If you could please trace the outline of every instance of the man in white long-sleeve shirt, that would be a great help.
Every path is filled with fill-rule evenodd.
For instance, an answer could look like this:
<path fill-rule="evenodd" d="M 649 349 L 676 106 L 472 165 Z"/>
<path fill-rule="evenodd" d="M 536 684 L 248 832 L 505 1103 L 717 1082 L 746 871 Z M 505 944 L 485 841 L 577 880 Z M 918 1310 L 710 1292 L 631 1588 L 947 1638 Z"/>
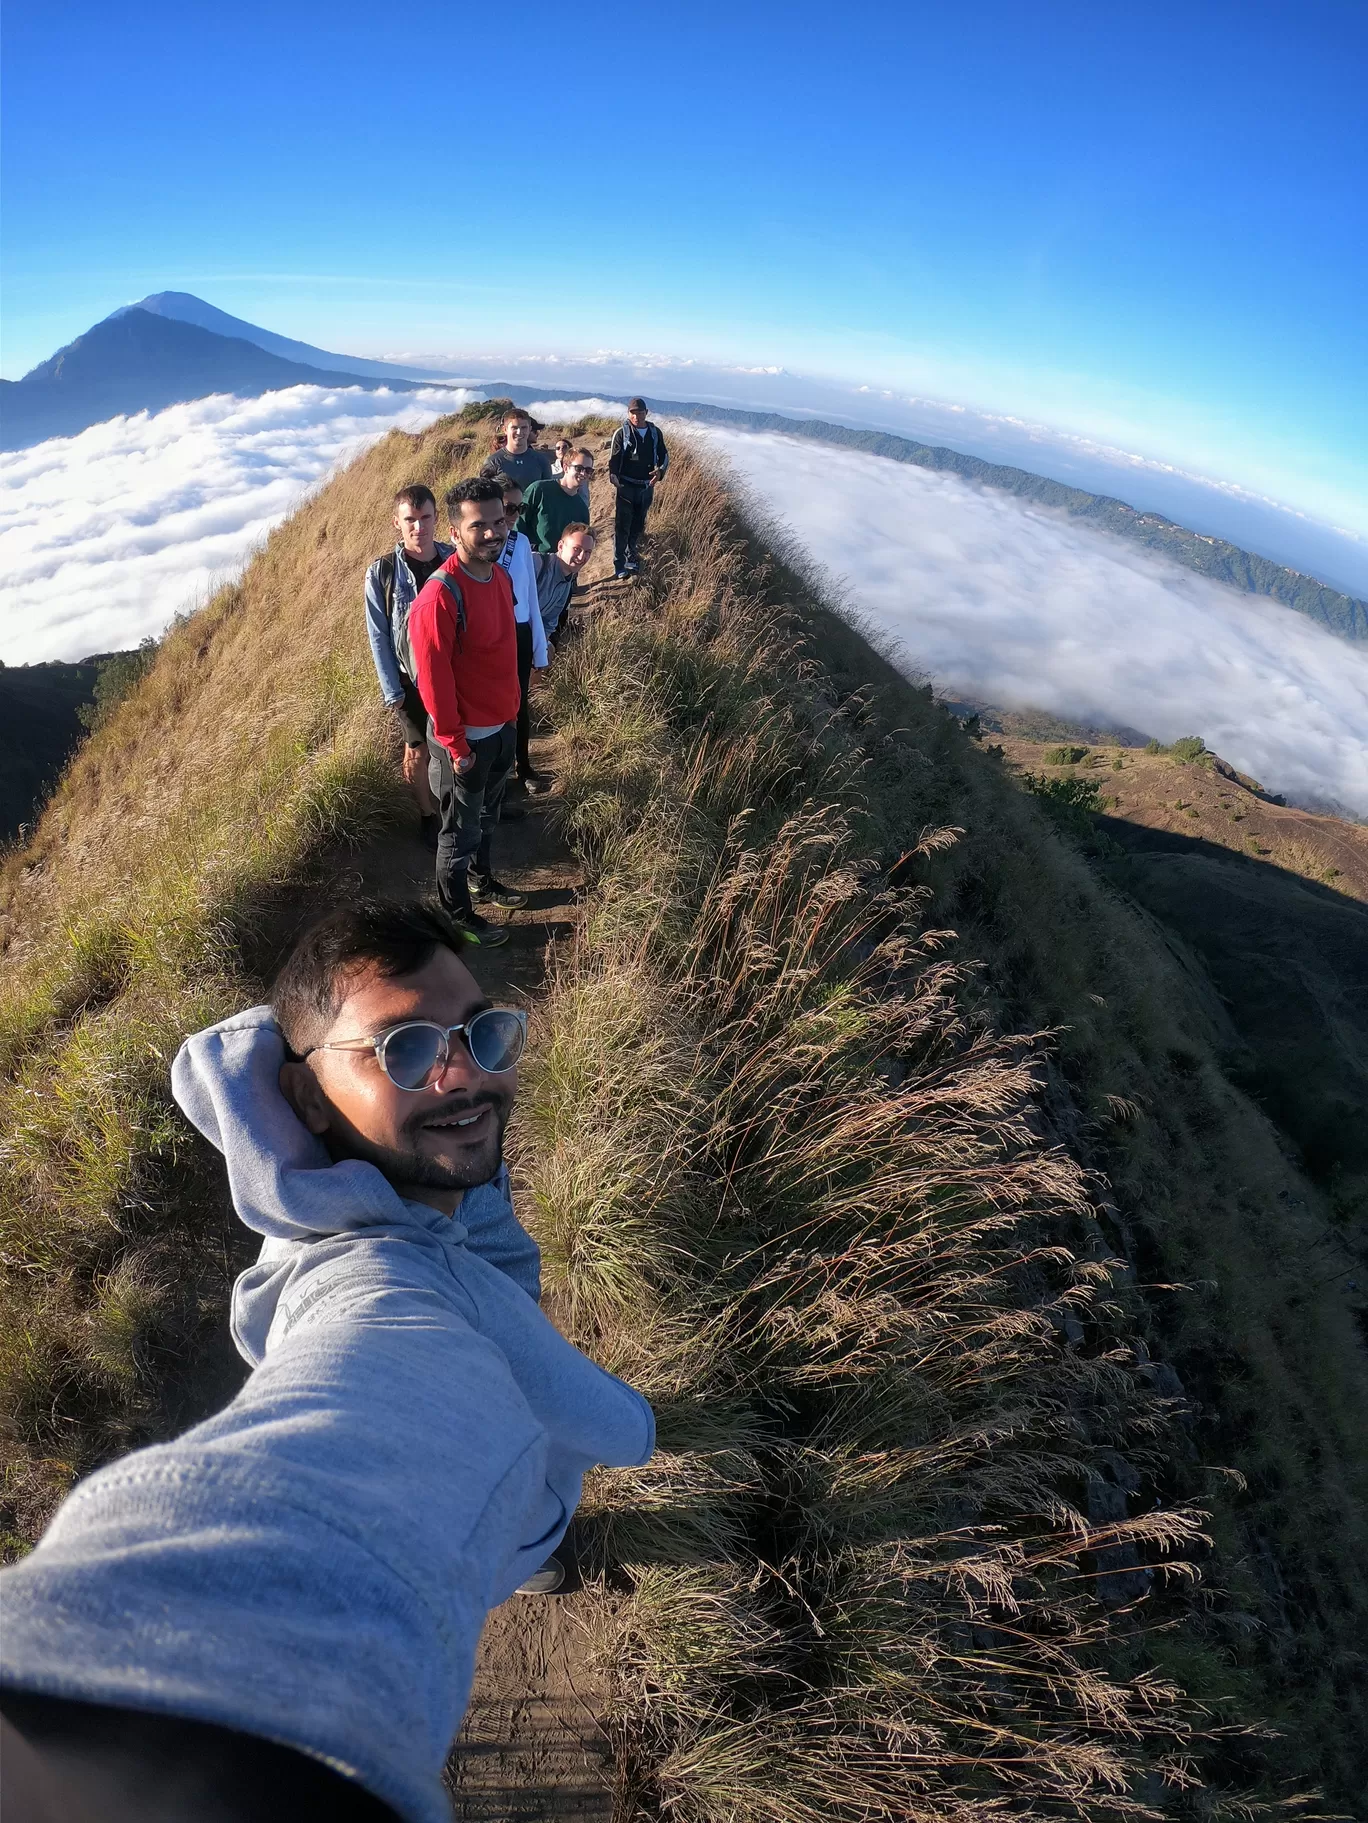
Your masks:
<path fill-rule="evenodd" d="M 545 787 L 546 777 L 533 769 L 530 759 L 530 680 L 532 669 L 544 669 L 549 661 L 547 640 L 539 605 L 531 545 L 516 523 L 523 501 L 523 486 L 512 477 L 499 477 L 504 481 L 503 498 L 509 533 L 499 561 L 508 574 L 514 593 L 520 704 L 516 725 L 516 778 L 525 790 L 535 793 Z"/>

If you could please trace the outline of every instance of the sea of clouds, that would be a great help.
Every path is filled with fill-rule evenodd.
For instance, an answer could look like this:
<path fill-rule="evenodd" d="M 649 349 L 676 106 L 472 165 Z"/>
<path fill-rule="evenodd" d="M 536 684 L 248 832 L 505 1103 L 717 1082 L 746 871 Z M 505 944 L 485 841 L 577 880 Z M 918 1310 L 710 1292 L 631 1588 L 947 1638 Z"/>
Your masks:
<path fill-rule="evenodd" d="M 1166 742 L 1192 733 L 1270 789 L 1368 817 L 1368 647 L 1349 644 L 1275 602 L 1227 588 L 1064 516 L 945 474 L 775 435 L 700 431 L 772 520 L 837 583 L 847 601 L 895 645 L 898 663 L 942 688 L 1010 707 L 1042 707 L 1064 717 L 1143 730 Z"/>
<path fill-rule="evenodd" d="M 1159 512 L 1196 531 L 1221 537 L 1275 561 L 1292 566 L 1352 595 L 1368 595 L 1368 495 L 1355 494 L 1353 477 L 1334 489 L 1319 489 L 1318 518 L 1247 486 L 1111 442 L 1016 415 L 869 385 L 857 385 L 773 366 L 720 366 L 672 356 L 603 351 L 593 356 L 439 356 L 387 352 L 386 358 L 453 375 L 452 384 L 495 385 L 502 382 L 608 394 L 619 399 L 640 392 L 657 401 L 658 415 L 668 411 L 668 400 L 693 401 L 819 419 L 909 437 L 1036 473 L 1090 491 L 1119 497 L 1139 510 Z"/>
<path fill-rule="evenodd" d="M 125 648 L 161 633 L 176 612 L 195 605 L 236 574 L 269 532 L 334 470 L 392 427 L 414 430 L 482 395 L 466 389 L 436 387 L 407 394 L 305 385 L 243 400 L 225 394 L 98 424 L 78 435 L 0 455 L 0 659 L 17 664 Z"/>
<path fill-rule="evenodd" d="M 1368 654 L 1272 602 L 1226 589 L 1077 522 L 945 475 L 776 435 L 689 428 L 726 459 L 759 502 L 842 587 L 851 603 L 897 644 L 907 670 L 929 674 L 943 690 L 1146 731 L 1166 740 L 1192 732 L 1273 789 L 1368 815 Z M 104 423 L 75 436 L 0 455 L 0 657 L 14 664 L 131 647 L 237 574 L 268 533 L 337 468 L 395 425 L 412 431 L 482 395 L 468 387 L 433 387 L 409 394 L 303 386 L 245 401 L 224 395 Z M 622 412 L 620 400 L 596 396 L 533 402 L 533 415 L 546 420 Z"/>
<path fill-rule="evenodd" d="M 0 456 L 0 659 L 13 664 L 75 658 L 132 646 L 163 631 L 175 613 L 194 606 L 236 575 L 271 530 L 335 470 L 393 427 L 414 431 L 486 394 L 466 388 L 433 387 L 410 393 L 301 386 L 247 400 L 221 395 L 102 423 L 80 434 Z M 532 405 L 538 419 L 622 413 L 622 403 L 596 397 Z"/>

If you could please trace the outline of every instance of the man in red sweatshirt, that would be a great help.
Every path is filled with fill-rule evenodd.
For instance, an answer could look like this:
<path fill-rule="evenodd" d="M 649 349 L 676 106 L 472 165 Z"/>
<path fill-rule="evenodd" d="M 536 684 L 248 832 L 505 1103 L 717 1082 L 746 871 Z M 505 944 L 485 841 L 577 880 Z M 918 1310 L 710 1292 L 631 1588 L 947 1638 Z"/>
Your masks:
<path fill-rule="evenodd" d="M 526 903 L 526 897 L 501 884 L 493 875 L 490 848 L 515 754 L 515 725 L 520 702 L 514 598 L 508 575 L 499 562 L 507 532 L 501 480 L 478 478 L 458 483 L 445 498 L 455 552 L 431 576 L 414 601 L 408 619 L 414 676 L 429 719 L 430 782 L 441 812 L 436 869 L 438 895 L 449 914 L 471 941 L 491 948 L 507 941 L 507 931 L 483 917 L 474 901 L 513 909 Z"/>

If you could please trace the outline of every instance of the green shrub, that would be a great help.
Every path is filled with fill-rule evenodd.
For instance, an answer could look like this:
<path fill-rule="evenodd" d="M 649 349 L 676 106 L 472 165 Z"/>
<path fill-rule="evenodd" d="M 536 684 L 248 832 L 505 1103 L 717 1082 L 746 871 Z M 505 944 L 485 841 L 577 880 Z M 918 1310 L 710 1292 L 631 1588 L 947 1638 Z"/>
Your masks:
<path fill-rule="evenodd" d="M 1067 765 L 1078 764 L 1087 756 L 1089 749 L 1085 746 L 1060 745 L 1046 750 L 1043 756 L 1043 763 L 1049 765 Z"/>
<path fill-rule="evenodd" d="M 82 725 L 91 731 L 104 725 L 120 702 L 128 696 L 148 671 L 156 654 L 158 641 L 149 636 L 134 650 L 116 653 L 101 664 L 94 689 L 93 700 L 78 707 L 77 714 Z"/>
<path fill-rule="evenodd" d="M 1096 781 L 1071 777 L 1061 778 L 1026 773 L 1020 781 L 1026 791 L 1040 800 L 1056 822 L 1077 835 L 1090 836 L 1092 832 L 1092 817 L 1104 808 L 1100 784 Z"/>
<path fill-rule="evenodd" d="M 1172 743 L 1167 750 L 1169 756 L 1183 764 L 1190 764 L 1200 759 L 1206 753 L 1205 744 L 1201 737 L 1193 735 L 1180 738 Z"/>

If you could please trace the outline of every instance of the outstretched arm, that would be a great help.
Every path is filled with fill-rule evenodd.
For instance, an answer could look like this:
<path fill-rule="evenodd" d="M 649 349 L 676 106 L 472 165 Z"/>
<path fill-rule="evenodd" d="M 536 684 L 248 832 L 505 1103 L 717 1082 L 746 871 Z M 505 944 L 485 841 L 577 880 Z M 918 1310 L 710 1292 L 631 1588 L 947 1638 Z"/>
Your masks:
<path fill-rule="evenodd" d="M 32 1555 L 0 1576 L 5 1613 L 2 1683 L 14 1692 L 189 1719 L 274 1741 L 332 1766 L 408 1819 L 448 1819 L 440 1773 L 468 1697 L 476 1643 L 486 1612 L 542 1561 L 563 1530 L 566 1509 L 546 1481 L 546 1440 L 499 1352 L 452 1309 L 449 1291 L 409 1242 L 396 1241 L 343 1250 L 324 1290 L 224 1411 L 172 1443 L 134 1453 L 77 1486 Z"/>

